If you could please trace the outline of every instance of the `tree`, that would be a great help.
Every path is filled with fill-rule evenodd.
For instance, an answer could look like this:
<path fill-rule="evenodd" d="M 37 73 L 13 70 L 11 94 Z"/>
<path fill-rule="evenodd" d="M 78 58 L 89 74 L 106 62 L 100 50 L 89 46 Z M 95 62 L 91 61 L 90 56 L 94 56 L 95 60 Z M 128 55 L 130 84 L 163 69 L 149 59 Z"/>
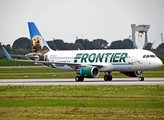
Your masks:
<path fill-rule="evenodd" d="M 163 43 L 159 45 L 156 50 L 157 54 L 164 54 L 164 43 Z"/>
<path fill-rule="evenodd" d="M 78 49 L 83 50 L 85 48 L 79 43 L 74 43 L 74 49 L 77 50 Z"/>
<path fill-rule="evenodd" d="M 95 42 L 100 46 L 98 47 L 105 48 L 106 48 L 108 44 L 109 43 L 105 40 L 101 39 L 94 39 L 93 42 Z"/>
<path fill-rule="evenodd" d="M 2 45 L 0 41 L 0 48 L 2 48 Z"/>
<path fill-rule="evenodd" d="M 24 55 L 30 52 L 26 49 L 21 48 L 19 49 L 15 49 L 15 52 L 13 53 L 17 54 Z"/>
<path fill-rule="evenodd" d="M 7 46 L 3 46 L 9 53 L 11 49 L 10 44 L 5 45 Z"/>
<path fill-rule="evenodd" d="M 106 40 L 100 39 L 95 39 L 92 41 L 87 40 L 89 39 L 78 39 L 74 42 L 76 43 L 80 43 L 83 47 L 85 50 L 98 49 L 105 49 L 108 43 Z"/>
<path fill-rule="evenodd" d="M 112 42 L 109 48 L 110 49 L 122 49 L 122 42 L 123 41 L 120 40 Z"/>
<path fill-rule="evenodd" d="M 80 43 L 64 43 L 63 48 L 63 50 L 76 50 L 81 49 L 79 50 L 83 49 L 83 47 Z"/>
<path fill-rule="evenodd" d="M 47 43 L 50 47 L 50 48 L 54 50 L 57 49 L 62 49 L 64 44 L 64 41 L 60 39 L 56 39 L 52 41 L 48 41 Z"/>
<path fill-rule="evenodd" d="M 107 48 L 112 49 L 133 49 L 133 42 L 129 39 L 125 39 L 122 41 L 123 40 L 113 41 L 110 46 L 110 47 Z"/>
<path fill-rule="evenodd" d="M 19 48 L 28 49 L 32 49 L 31 40 L 25 37 L 20 37 L 22 38 L 17 38 L 19 39 L 15 40 L 12 46 L 13 49 L 21 49 Z"/>
<path fill-rule="evenodd" d="M 84 45 L 84 40 L 82 39 L 78 39 L 74 42 L 76 43 L 80 43 L 83 47 Z"/>
<path fill-rule="evenodd" d="M 124 39 L 123 41 L 124 49 L 133 49 L 134 48 L 133 43 L 133 41 L 129 39 Z"/>
<path fill-rule="evenodd" d="M 152 45 L 154 44 L 151 43 L 149 43 L 142 49 L 149 50 L 151 51 L 152 49 Z"/>
<path fill-rule="evenodd" d="M 79 39 L 74 42 L 76 43 L 80 43 L 83 47 L 85 50 L 91 49 L 90 48 L 91 46 L 89 40 L 87 39 Z"/>

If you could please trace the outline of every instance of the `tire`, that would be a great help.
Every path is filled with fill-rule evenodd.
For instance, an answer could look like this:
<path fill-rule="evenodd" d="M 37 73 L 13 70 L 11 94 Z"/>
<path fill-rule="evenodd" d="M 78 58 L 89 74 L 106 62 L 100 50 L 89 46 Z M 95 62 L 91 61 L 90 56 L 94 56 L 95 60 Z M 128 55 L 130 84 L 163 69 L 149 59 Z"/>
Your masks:
<path fill-rule="evenodd" d="M 76 76 L 75 79 L 76 82 L 80 82 L 84 81 L 84 77 L 80 76 Z"/>
<path fill-rule="evenodd" d="M 112 76 L 111 75 L 107 76 L 109 77 L 109 81 L 112 81 Z"/>
<path fill-rule="evenodd" d="M 112 76 L 110 75 L 105 75 L 104 77 L 104 81 L 111 81 L 112 80 Z"/>
<path fill-rule="evenodd" d="M 144 81 L 144 77 L 139 77 L 139 81 Z"/>
<path fill-rule="evenodd" d="M 109 77 L 108 79 L 108 75 L 105 75 L 104 77 L 104 81 L 108 81 Z"/>
<path fill-rule="evenodd" d="M 79 82 L 80 80 L 80 76 L 76 76 L 75 79 L 76 82 Z"/>
<path fill-rule="evenodd" d="M 84 81 L 84 77 L 80 76 L 78 77 L 80 77 L 80 81 L 83 82 Z"/>
<path fill-rule="evenodd" d="M 141 81 L 144 81 L 144 77 L 141 77 Z"/>

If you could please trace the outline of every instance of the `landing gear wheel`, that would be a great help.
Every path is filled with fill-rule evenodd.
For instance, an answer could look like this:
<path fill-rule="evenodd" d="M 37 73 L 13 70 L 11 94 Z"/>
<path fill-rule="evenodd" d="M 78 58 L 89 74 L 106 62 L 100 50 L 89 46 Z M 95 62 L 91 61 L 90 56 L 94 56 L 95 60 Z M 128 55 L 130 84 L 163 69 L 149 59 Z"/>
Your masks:
<path fill-rule="evenodd" d="M 80 76 L 76 76 L 75 79 L 76 82 L 79 82 L 80 78 Z"/>
<path fill-rule="evenodd" d="M 80 82 L 84 81 L 84 77 L 80 76 L 76 76 L 75 79 L 76 82 L 79 82 L 82 81 Z"/>
<path fill-rule="evenodd" d="M 81 83 L 83 80 L 84 82 L 84 77 L 80 76 L 79 75 Z"/>
<path fill-rule="evenodd" d="M 111 81 L 112 80 L 112 76 L 110 75 L 105 75 L 104 77 L 104 81 Z"/>
<path fill-rule="evenodd" d="M 107 75 L 109 76 L 109 81 L 112 81 L 112 76 L 111 75 Z"/>
<path fill-rule="evenodd" d="M 144 77 L 139 77 L 139 81 L 144 81 Z"/>
<path fill-rule="evenodd" d="M 104 81 L 108 81 L 108 75 L 105 75 L 104 77 Z"/>

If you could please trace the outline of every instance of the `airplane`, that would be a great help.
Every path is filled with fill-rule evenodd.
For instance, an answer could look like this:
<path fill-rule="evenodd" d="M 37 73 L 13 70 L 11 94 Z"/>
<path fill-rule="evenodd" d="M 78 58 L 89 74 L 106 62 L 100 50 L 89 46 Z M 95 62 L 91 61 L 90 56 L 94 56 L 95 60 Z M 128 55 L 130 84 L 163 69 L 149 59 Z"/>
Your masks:
<path fill-rule="evenodd" d="M 162 66 L 162 62 L 155 54 L 150 51 L 141 49 L 125 49 L 103 50 L 56 50 L 56 51 L 51 49 L 45 41 L 36 26 L 33 22 L 28 22 L 29 31 L 31 39 L 33 52 L 25 55 L 11 55 L 6 51 L 4 47 L 3 48 L 4 51 L 6 55 L 9 60 L 22 61 L 29 62 L 33 62 L 37 64 L 40 64 L 53 68 L 66 71 L 76 71 L 76 75 L 77 73 L 79 75 L 75 77 L 75 82 L 80 82 L 84 81 L 84 78 L 97 78 L 100 72 L 104 72 L 105 73 L 104 78 L 105 81 L 111 81 L 112 79 L 112 75 L 110 75 L 112 72 L 117 71 L 126 75 L 126 76 L 133 77 L 138 77 L 139 81 L 144 81 L 144 77 L 142 75 L 143 71 L 153 70 L 158 68 Z M 29 60 L 22 60 L 14 59 L 10 56 L 15 56 L 24 57 L 28 59 Z"/>

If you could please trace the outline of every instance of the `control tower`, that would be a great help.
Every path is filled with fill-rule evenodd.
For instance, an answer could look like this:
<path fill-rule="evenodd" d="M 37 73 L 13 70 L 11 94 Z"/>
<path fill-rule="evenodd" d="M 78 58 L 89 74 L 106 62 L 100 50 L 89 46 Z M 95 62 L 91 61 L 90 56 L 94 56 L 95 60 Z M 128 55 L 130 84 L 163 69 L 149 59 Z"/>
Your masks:
<path fill-rule="evenodd" d="M 131 24 L 132 33 L 132 37 L 133 45 L 137 50 L 139 48 L 136 43 L 136 41 L 135 37 L 136 39 L 135 34 L 136 30 L 138 33 L 144 34 L 145 32 L 145 40 L 144 44 L 142 48 L 143 48 L 147 45 L 148 41 L 147 32 L 150 27 L 150 25 L 140 25 L 136 26 L 136 24 Z M 142 38 L 142 35 L 141 36 Z"/>

